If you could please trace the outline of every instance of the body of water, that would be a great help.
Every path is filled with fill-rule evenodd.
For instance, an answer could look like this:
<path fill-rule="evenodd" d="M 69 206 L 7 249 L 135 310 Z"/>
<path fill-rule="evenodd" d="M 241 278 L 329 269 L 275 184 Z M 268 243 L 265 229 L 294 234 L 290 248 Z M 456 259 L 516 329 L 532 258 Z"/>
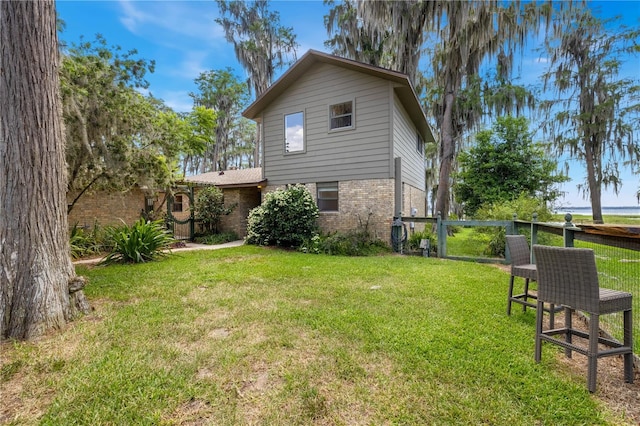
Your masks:
<path fill-rule="evenodd" d="M 602 207 L 602 214 L 605 215 L 632 216 L 640 216 L 640 206 L 618 206 L 616 207 Z M 556 213 L 561 214 L 570 213 L 574 215 L 583 215 L 592 216 L 592 211 L 591 207 L 564 207 L 557 209 Z"/>

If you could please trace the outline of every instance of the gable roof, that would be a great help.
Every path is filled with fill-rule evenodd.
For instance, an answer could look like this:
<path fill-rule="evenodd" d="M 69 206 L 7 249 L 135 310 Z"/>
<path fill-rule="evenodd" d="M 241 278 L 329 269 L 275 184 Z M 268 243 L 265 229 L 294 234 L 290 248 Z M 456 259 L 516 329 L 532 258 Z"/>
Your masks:
<path fill-rule="evenodd" d="M 395 83 L 394 90 L 423 138 L 424 142 L 435 142 L 433 135 L 412 84 L 407 75 L 399 72 L 324 53 L 314 50 L 310 50 L 295 63 L 259 97 L 243 111 L 242 116 L 259 122 L 261 111 L 282 94 L 299 78 L 313 66 L 318 63 L 324 63 L 375 76 Z"/>
<path fill-rule="evenodd" d="M 262 168 L 251 168 L 249 169 L 240 169 L 210 172 L 197 175 L 185 177 L 182 181 L 192 183 L 214 185 L 221 188 L 244 187 L 254 187 L 267 182 L 262 176 Z"/>

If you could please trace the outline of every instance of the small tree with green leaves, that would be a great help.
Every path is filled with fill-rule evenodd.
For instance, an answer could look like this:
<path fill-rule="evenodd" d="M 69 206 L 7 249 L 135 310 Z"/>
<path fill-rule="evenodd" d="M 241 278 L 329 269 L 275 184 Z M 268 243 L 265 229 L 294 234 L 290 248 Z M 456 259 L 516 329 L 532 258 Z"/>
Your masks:
<path fill-rule="evenodd" d="M 557 163 L 545 151 L 543 145 L 534 143 L 525 118 L 505 116 L 497 118 L 491 129 L 479 132 L 476 136 L 476 145 L 460 154 L 460 169 L 454 189 L 457 201 L 464 205 L 464 212 L 473 217 L 482 206 L 512 200 L 523 194 L 533 198 L 539 198 L 552 204 L 560 194 L 556 185 L 568 179 L 557 171 Z"/>
<path fill-rule="evenodd" d="M 522 192 L 519 197 L 511 200 L 502 200 L 489 204 L 485 204 L 476 212 L 476 218 L 480 220 L 512 220 L 514 213 L 518 219 L 525 220 L 532 220 L 535 213 L 538 222 L 549 222 L 554 218 L 546 203 L 543 199 L 532 197 Z M 490 240 L 487 248 L 485 254 L 490 255 L 503 256 L 505 252 L 506 239 L 505 238 L 505 228 L 499 227 L 481 227 L 475 229 L 479 232 L 490 235 Z M 550 236 L 545 233 L 541 233 L 538 237 L 538 243 L 543 244 L 550 244 Z"/>
<path fill-rule="evenodd" d="M 196 218 L 201 224 L 206 234 L 217 234 L 219 231 L 219 226 L 223 215 L 229 215 L 235 208 L 236 204 L 226 207 L 224 203 L 224 196 L 221 190 L 215 186 L 211 186 L 199 191 L 195 204 L 195 214 Z"/>
<path fill-rule="evenodd" d="M 266 194 L 262 205 L 254 209 L 249 213 L 246 242 L 250 244 L 261 245 L 273 245 L 287 247 L 297 247 L 315 235 L 317 231 L 318 208 L 308 190 L 302 185 L 295 185 L 283 190 L 279 190 Z"/>

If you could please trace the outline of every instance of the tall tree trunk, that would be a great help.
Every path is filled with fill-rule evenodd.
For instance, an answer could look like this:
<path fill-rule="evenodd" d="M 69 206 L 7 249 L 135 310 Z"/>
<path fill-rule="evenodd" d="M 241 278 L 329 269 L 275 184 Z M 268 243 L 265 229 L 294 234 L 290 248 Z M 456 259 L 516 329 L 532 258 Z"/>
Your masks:
<path fill-rule="evenodd" d="M 449 210 L 450 188 L 450 178 L 453 165 L 455 149 L 455 144 L 453 124 L 453 111 L 455 98 L 451 84 L 447 84 L 444 97 L 443 116 L 440 132 L 440 164 L 438 186 L 436 198 L 436 212 L 441 212 L 443 220 L 448 217 Z"/>
<path fill-rule="evenodd" d="M 587 178 L 592 211 L 592 219 L 595 224 L 602 224 L 604 223 L 602 215 L 601 196 L 601 188 L 600 167 L 597 167 L 596 162 L 600 159 L 594 151 L 593 144 L 585 144 L 585 159 L 587 170 Z"/>
<path fill-rule="evenodd" d="M 64 147 L 58 72 L 59 60 L 54 0 L 36 1 L 0 1 L 0 210 L 0 334 L 2 338 L 28 339 L 40 335 L 50 328 L 61 328 L 77 312 L 70 300 L 70 283 L 74 277 L 74 269 L 70 258 L 65 194 L 66 186 Z"/>

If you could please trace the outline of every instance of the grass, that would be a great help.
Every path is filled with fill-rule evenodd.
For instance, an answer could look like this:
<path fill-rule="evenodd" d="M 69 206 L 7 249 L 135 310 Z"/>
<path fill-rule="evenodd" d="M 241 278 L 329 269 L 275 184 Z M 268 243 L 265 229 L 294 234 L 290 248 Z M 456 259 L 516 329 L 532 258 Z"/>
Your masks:
<path fill-rule="evenodd" d="M 459 226 L 453 236 L 447 237 L 447 255 L 452 256 L 462 256 L 474 258 L 489 258 L 493 256 L 486 254 L 491 238 L 490 234 L 477 232 L 477 228 Z"/>
<path fill-rule="evenodd" d="M 10 424 L 208 424 L 225 425 L 248 424 L 338 425 L 369 424 L 620 424 L 625 420 L 609 411 L 586 391 L 584 376 L 564 369 L 553 355 L 559 351 L 545 344 L 542 364 L 533 362 L 534 312 L 504 315 L 508 274 L 495 266 L 417 257 L 384 256 L 360 258 L 314 255 L 245 246 L 232 249 L 180 253 L 160 262 L 92 268 L 78 267 L 78 273 L 90 278 L 86 292 L 96 311 L 64 330 L 38 341 L 3 343 L 0 419 Z"/>
<path fill-rule="evenodd" d="M 629 225 L 636 225 L 640 224 L 640 215 L 603 215 L 603 220 L 605 224 L 610 225 L 620 224 Z M 572 223 L 578 226 L 582 224 L 593 224 L 593 219 L 591 215 L 572 214 Z M 554 220 L 560 222 L 564 222 L 564 215 L 560 214 L 554 215 Z"/>

